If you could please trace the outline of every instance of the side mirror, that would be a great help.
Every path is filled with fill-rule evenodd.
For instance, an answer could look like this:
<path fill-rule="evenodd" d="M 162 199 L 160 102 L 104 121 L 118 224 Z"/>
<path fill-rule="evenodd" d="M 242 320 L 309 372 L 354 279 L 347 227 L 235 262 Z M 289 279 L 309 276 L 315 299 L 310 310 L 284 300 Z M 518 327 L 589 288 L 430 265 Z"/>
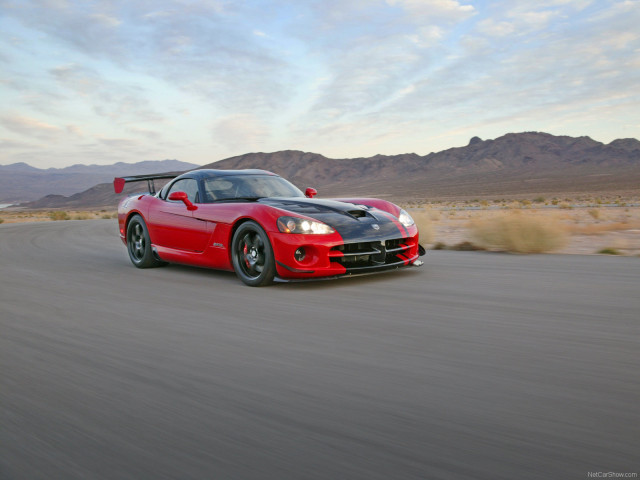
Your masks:
<path fill-rule="evenodd" d="M 313 188 L 307 188 L 305 191 L 305 196 L 308 198 L 312 198 L 317 195 L 317 190 Z"/>
<path fill-rule="evenodd" d="M 168 199 L 172 201 L 182 201 L 186 206 L 189 211 L 197 210 L 195 209 L 199 208 L 191 202 L 188 198 L 187 193 L 180 191 L 176 191 L 178 192 L 173 192 L 169 195 Z"/>

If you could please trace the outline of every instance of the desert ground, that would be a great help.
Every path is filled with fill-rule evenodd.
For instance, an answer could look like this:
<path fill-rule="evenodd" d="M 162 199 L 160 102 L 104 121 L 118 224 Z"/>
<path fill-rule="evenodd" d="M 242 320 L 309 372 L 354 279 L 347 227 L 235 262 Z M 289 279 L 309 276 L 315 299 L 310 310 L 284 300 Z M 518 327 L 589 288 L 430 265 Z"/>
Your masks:
<path fill-rule="evenodd" d="M 565 198 L 555 197 L 546 199 L 540 196 L 527 199 L 473 199 L 437 201 L 404 201 L 399 203 L 410 211 L 420 228 L 422 242 L 427 248 L 460 250 L 477 249 L 519 251 L 514 249 L 493 245 L 478 237 L 478 228 L 486 225 L 490 229 L 502 229 L 512 221 L 516 221 L 516 231 L 520 221 L 530 221 L 544 226 L 553 240 L 549 245 L 543 245 L 539 251 L 563 254 L 612 254 L 628 256 L 640 256 L 640 196 L 630 196 Z M 11 208 L 0 210 L 0 223 L 44 222 L 64 220 L 78 220 L 101 219 L 112 221 L 118 217 L 113 206 L 91 210 L 30 210 Z M 503 223 L 492 226 L 500 218 Z M 520 234 L 531 236 L 530 232 L 520 232 Z M 518 253 L 532 253 L 525 250 Z"/>
<path fill-rule="evenodd" d="M 411 213 L 420 227 L 422 242 L 431 248 L 456 249 L 485 248 L 489 250 L 501 250 L 501 248 L 483 245 L 477 234 L 477 228 L 501 218 L 507 221 L 522 219 L 545 226 L 549 235 L 555 239 L 551 248 L 541 250 L 551 253 L 570 254 L 613 254 L 633 256 L 640 256 L 640 205 L 638 201 L 628 203 L 624 202 L 602 204 L 594 203 L 580 204 L 565 202 L 557 205 L 526 202 L 506 202 L 498 204 L 478 205 L 453 202 L 447 205 L 432 204 L 416 207 L 408 206 Z"/>

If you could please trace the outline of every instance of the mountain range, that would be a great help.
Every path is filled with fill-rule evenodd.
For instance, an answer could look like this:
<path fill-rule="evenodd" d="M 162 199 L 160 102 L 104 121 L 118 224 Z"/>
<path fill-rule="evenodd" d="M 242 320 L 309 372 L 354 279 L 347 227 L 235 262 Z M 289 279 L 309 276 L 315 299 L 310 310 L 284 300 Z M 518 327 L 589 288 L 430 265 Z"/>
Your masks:
<path fill-rule="evenodd" d="M 112 181 L 115 176 L 144 174 L 150 171 L 182 171 L 194 168 L 198 165 L 174 160 L 164 160 L 160 161 L 144 161 L 132 164 L 120 162 L 112 165 L 88 165 L 78 164 L 63 168 L 40 169 L 24 163 L 16 163 L 4 166 L 0 164 L 0 203 L 16 203 L 36 200 L 46 195 L 71 195 L 82 191 L 100 183 Z"/>
<path fill-rule="evenodd" d="M 308 186 L 318 188 L 321 197 L 363 195 L 390 198 L 397 200 L 510 196 L 524 196 L 536 194 L 565 195 L 580 193 L 597 194 L 607 192 L 637 192 L 640 185 L 640 141 L 632 138 L 620 139 L 605 144 L 586 137 L 557 136 L 538 132 L 510 133 L 493 140 L 484 140 L 473 136 L 468 145 L 422 156 L 412 153 L 393 155 L 377 155 L 369 158 L 331 159 L 319 154 L 292 150 L 269 153 L 249 153 L 208 164 L 198 168 L 234 169 L 257 168 L 274 172 L 288 179 L 303 189 Z M 69 197 L 48 197 L 27 205 L 32 208 L 115 206 L 121 197 L 114 194 L 111 184 L 103 184 Z M 136 186 L 128 185 L 126 192 L 144 191 L 145 185 L 140 184 Z M 144 173 L 157 173 L 152 168 Z"/>

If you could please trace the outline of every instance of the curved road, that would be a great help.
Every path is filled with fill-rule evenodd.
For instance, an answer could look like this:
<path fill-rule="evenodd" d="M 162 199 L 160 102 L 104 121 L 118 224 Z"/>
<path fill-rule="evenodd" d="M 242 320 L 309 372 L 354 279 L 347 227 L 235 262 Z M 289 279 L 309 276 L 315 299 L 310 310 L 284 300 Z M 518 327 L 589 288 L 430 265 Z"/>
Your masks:
<path fill-rule="evenodd" d="M 523 256 L 454 252 L 429 252 L 421 269 L 326 282 L 286 284 L 257 289 L 243 286 L 233 274 L 178 266 L 142 271 L 131 266 L 113 220 L 0 225 L 0 479 L 488 479 L 589 478 L 589 472 L 640 473 L 640 259 L 591 256 Z"/>

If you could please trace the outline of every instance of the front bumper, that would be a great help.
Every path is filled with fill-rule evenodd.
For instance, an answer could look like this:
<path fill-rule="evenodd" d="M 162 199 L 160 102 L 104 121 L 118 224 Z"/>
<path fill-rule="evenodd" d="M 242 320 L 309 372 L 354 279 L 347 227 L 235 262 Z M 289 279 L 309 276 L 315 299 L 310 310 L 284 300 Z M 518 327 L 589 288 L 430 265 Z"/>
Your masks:
<path fill-rule="evenodd" d="M 273 247 L 278 277 L 285 279 L 296 279 L 330 277 L 374 273 L 406 267 L 415 263 L 421 253 L 419 247 L 417 229 L 412 236 L 396 236 L 392 238 L 368 239 L 364 242 L 346 241 L 338 234 L 324 235 L 300 235 L 280 233 L 270 233 L 270 239 Z"/>

